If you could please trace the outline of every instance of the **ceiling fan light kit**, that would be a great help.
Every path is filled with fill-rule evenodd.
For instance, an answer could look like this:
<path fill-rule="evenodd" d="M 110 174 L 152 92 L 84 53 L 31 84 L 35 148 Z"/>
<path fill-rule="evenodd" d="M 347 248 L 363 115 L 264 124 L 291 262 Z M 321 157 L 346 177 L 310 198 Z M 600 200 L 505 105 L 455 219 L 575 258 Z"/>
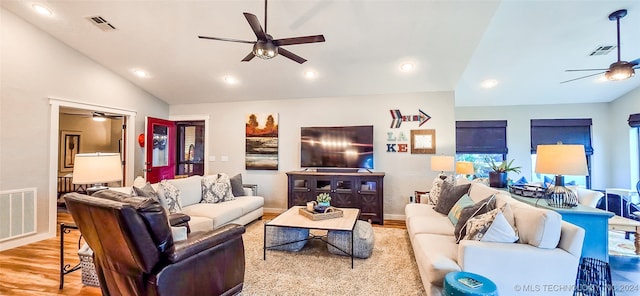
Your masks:
<path fill-rule="evenodd" d="M 322 42 L 326 41 L 323 35 L 318 35 L 299 37 L 279 39 L 274 40 L 271 35 L 267 34 L 267 0 L 265 0 L 265 8 L 264 31 L 257 17 L 253 14 L 245 12 L 243 14 L 258 39 L 255 41 L 250 41 L 226 38 L 203 36 L 198 36 L 199 39 L 204 39 L 242 43 L 248 43 L 253 44 L 253 50 L 241 61 L 246 62 L 250 61 L 256 56 L 262 59 L 270 59 L 275 57 L 281 55 L 300 64 L 306 62 L 307 60 L 281 47 L 287 45 L 291 45 Z"/>
<path fill-rule="evenodd" d="M 620 30 L 620 19 L 627 15 L 627 9 L 622 9 L 612 12 L 607 18 L 612 21 L 616 21 L 617 29 L 617 61 L 611 64 L 608 69 L 589 69 L 565 70 L 569 72 L 576 71 L 605 71 L 598 73 L 567 80 L 560 83 L 564 83 L 598 75 L 603 74 L 606 79 L 610 81 L 618 81 L 627 79 L 634 76 L 635 71 L 640 63 L 640 58 L 629 62 L 621 60 Z"/>

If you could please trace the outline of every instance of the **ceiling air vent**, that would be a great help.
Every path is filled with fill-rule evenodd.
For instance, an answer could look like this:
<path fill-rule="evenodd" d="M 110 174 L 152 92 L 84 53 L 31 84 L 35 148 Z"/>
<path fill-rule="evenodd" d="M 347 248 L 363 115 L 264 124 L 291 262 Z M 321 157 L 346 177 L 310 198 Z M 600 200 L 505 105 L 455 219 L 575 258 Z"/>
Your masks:
<path fill-rule="evenodd" d="M 604 45 L 598 47 L 589 54 L 589 56 L 592 56 L 605 55 L 612 51 L 612 50 L 616 48 L 616 46 L 614 45 Z"/>
<path fill-rule="evenodd" d="M 116 28 L 102 17 L 100 16 L 91 16 L 85 18 L 103 31 L 111 31 L 116 30 Z"/>

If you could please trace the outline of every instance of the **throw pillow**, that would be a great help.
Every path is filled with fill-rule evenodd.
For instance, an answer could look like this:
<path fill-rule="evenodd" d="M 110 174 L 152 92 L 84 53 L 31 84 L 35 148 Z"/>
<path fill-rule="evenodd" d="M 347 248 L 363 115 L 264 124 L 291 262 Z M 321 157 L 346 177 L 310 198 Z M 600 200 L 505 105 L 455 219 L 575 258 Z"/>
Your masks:
<path fill-rule="evenodd" d="M 466 222 L 473 217 L 486 213 L 496 208 L 495 194 L 483 200 L 478 202 L 472 206 L 467 207 L 463 209 L 461 213 L 458 221 L 455 227 L 454 233 L 457 244 L 466 234 Z"/>
<path fill-rule="evenodd" d="M 454 186 L 453 184 L 445 181 L 442 185 L 442 191 L 434 209 L 435 211 L 445 215 L 447 215 L 451 209 L 455 204 L 464 194 L 468 193 L 471 184 L 466 184 Z"/>
<path fill-rule="evenodd" d="M 203 202 L 208 203 L 217 203 L 235 199 L 231 191 L 231 185 L 229 177 L 225 174 L 218 174 L 214 175 L 205 176 L 202 180 L 202 192 Z"/>
<path fill-rule="evenodd" d="M 511 243 L 516 242 L 519 238 L 516 231 L 512 227 L 504 216 L 504 212 L 499 211 L 488 229 L 481 238 L 480 241 L 488 242 Z"/>
<path fill-rule="evenodd" d="M 496 216 L 500 209 L 495 209 L 488 212 L 474 217 L 469 219 L 466 224 L 466 235 L 461 239 L 470 240 L 476 240 L 480 241 L 489 228 L 492 224 Z"/>
<path fill-rule="evenodd" d="M 451 222 L 454 226 L 456 225 L 459 219 L 461 213 L 464 208 L 474 205 L 474 203 L 471 199 L 468 194 L 466 194 L 461 197 L 451 209 L 449 213 L 448 212 L 448 217 Z"/>
<path fill-rule="evenodd" d="M 147 182 L 144 186 L 140 187 L 134 186 L 132 188 L 134 192 L 134 196 L 146 197 L 151 198 L 156 201 L 161 203 L 159 197 L 158 193 L 152 188 L 151 184 Z"/>
<path fill-rule="evenodd" d="M 230 178 L 230 182 L 233 196 L 236 197 L 240 196 L 244 196 L 245 194 L 243 186 L 242 174 L 236 174 L 236 175 Z"/>
<path fill-rule="evenodd" d="M 182 213 L 182 208 L 180 198 L 180 190 L 166 180 L 162 180 L 160 183 L 160 187 L 163 192 L 163 196 L 168 209 L 169 213 Z"/>
<path fill-rule="evenodd" d="M 145 185 L 149 183 L 141 176 L 137 176 L 134 180 L 133 185 L 131 186 L 135 187 L 139 187 L 141 188 L 145 186 Z"/>
<path fill-rule="evenodd" d="M 445 180 L 443 180 L 439 178 L 435 178 L 432 183 L 432 185 L 429 191 L 429 193 L 428 204 L 432 204 L 433 205 L 437 204 L 439 197 L 441 193 L 441 187 L 444 181 Z"/>

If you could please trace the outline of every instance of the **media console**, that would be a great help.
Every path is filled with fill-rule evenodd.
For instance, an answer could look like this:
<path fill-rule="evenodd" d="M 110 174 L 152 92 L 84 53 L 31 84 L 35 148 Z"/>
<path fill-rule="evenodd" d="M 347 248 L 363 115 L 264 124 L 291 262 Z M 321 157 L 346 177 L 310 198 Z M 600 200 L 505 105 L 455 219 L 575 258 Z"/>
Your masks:
<path fill-rule="evenodd" d="M 383 209 L 384 200 L 383 195 L 384 188 L 383 181 L 385 174 L 381 172 L 325 172 L 303 171 L 292 171 L 286 173 L 288 177 L 288 208 L 295 206 L 304 206 L 307 202 L 316 200 L 316 196 L 321 193 L 329 193 L 332 198 L 331 205 L 337 207 L 356 208 L 360 209 L 360 215 L 359 219 L 370 221 L 373 223 L 384 224 Z"/>

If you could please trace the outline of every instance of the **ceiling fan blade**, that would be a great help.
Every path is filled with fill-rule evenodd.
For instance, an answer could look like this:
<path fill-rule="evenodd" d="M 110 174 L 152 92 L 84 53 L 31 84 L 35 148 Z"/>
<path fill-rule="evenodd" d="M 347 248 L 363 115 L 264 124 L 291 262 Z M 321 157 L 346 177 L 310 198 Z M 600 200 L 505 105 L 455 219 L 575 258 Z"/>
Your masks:
<path fill-rule="evenodd" d="M 640 58 L 637 59 L 632 61 L 628 62 L 634 66 L 638 66 L 640 63 Z"/>
<path fill-rule="evenodd" d="M 251 52 L 241 61 L 246 62 L 247 62 L 253 59 L 256 56 L 252 53 L 254 52 Z"/>
<path fill-rule="evenodd" d="M 255 41 L 250 41 L 234 39 L 224 38 L 213 37 L 203 36 L 198 36 L 198 38 L 205 39 L 223 41 L 235 42 L 244 43 L 254 44 L 257 42 Z"/>
<path fill-rule="evenodd" d="M 279 47 L 278 49 L 278 53 L 283 56 L 288 58 L 300 64 L 301 64 L 307 61 L 307 60 L 289 51 Z"/>
<path fill-rule="evenodd" d="M 570 72 L 587 71 L 604 71 L 609 70 L 608 68 L 606 69 L 575 69 L 565 70 L 565 72 Z"/>
<path fill-rule="evenodd" d="M 325 42 L 325 39 L 323 35 L 316 35 L 312 36 L 306 36 L 302 37 L 288 38 L 274 40 L 271 42 L 277 46 L 293 45 L 298 44 L 314 43 L 319 42 Z"/>
<path fill-rule="evenodd" d="M 246 13 L 245 11 L 244 15 L 258 39 L 258 40 L 267 41 L 267 37 L 261 26 L 259 21 L 257 17 L 250 13 Z"/>
<path fill-rule="evenodd" d="M 604 73 L 606 72 L 599 72 L 601 73 L 597 73 L 589 75 L 576 78 L 560 82 L 561 84 L 573 81 L 582 79 L 603 74 Z"/>

